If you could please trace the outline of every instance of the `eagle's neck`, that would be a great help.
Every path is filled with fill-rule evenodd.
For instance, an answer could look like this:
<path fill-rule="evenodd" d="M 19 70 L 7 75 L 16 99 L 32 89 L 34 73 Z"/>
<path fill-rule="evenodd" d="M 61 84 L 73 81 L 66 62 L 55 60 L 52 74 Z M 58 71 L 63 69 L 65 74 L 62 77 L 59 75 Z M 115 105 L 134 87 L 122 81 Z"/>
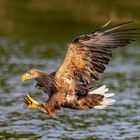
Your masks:
<path fill-rule="evenodd" d="M 42 90 L 50 95 L 54 93 L 55 89 L 56 89 L 54 83 L 54 75 L 52 74 L 42 73 L 37 79 L 36 77 L 37 84 Z"/>

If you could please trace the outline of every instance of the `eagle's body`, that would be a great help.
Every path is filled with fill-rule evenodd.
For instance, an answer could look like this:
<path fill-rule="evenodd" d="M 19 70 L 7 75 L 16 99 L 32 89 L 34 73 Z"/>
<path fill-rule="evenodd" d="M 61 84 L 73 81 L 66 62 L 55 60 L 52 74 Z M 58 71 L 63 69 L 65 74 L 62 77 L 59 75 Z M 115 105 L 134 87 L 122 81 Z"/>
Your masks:
<path fill-rule="evenodd" d="M 112 50 L 119 47 L 123 47 L 127 45 L 132 41 L 134 41 L 135 35 L 138 33 L 134 33 L 136 29 L 125 29 L 121 30 L 119 29 L 133 21 L 130 21 L 108 29 L 107 27 L 108 23 L 101 27 L 101 28 L 90 34 L 84 34 L 79 36 L 69 44 L 67 52 L 63 63 L 57 71 L 50 74 L 34 69 L 29 70 L 26 74 L 24 74 L 22 78 L 23 80 L 30 79 L 35 79 L 37 82 L 37 86 L 49 95 L 49 99 L 45 102 L 39 103 L 34 100 L 28 95 L 25 96 L 25 102 L 29 108 L 36 108 L 52 116 L 54 115 L 56 110 L 60 109 L 61 107 L 65 107 L 78 110 L 88 109 L 95 108 L 103 108 L 113 103 L 115 100 L 108 98 L 115 94 L 104 94 L 108 90 L 104 86 L 96 90 L 92 91 L 91 90 L 95 85 L 95 81 L 100 79 L 101 74 L 104 72 L 105 68 L 109 61 L 112 55 Z"/>
<path fill-rule="evenodd" d="M 58 88 L 57 87 L 54 83 L 55 82 L 54 77 L 55 77 L 55 73 L 52 73 L 48 75 L 42 75 L 42 77 L 36 79 L 37 81 L 37 87 L 42 90 L 49 95 L 50 99 L 46 102 L 49 104 L 49 108 L 55 109 L 53 111 L 57 110 L 61 106 L 68 108 L 79 110 L 83 110 L 93 108 L 93 106 L 100 104 L 101 101 L 103 100 L 104 96 L 99 94 L 87 94 L 79 96 L 77 92 L 77 96 L 73 95 L 69 95 L 73 93 L 72 92 L 70 89 L 69 84 L 67 84 L 67 80 L 65 79 L 64 78 L 64 83 L 62 83 L 65 88 L 65 90 L 63 90 L 59 93 L 61 94 L 56 93 Z M 63 101 L 63 93 L 64 95 L 66 94 L 64 101 Z M 56 103 L 56 108 L 54 102 L 56 101 L 58 100 L 60 101 Z M 44 106 L 47 110 L 47 106 L 45 102 Z M 51 103 L 52 101 L 54 106 L 50 106 L 52 105 Z M 62 105 L 62 102 L 64 103 Z M 60 100 L 61 98 L 62 100 Z M 60 103 L 61 105 L 59 105 Z"/>

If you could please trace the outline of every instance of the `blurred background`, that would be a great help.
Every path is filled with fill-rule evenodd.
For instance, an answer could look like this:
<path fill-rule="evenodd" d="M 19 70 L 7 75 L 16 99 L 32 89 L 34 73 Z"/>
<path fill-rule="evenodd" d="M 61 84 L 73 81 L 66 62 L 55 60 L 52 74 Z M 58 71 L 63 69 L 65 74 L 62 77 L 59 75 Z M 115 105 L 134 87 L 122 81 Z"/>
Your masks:
<path fill-rule="evenodd" d="M 140 124 L 139 120 L 140 116 L 140 54 L 140 35 L 137 40 L 137 41 L 126 48 L 116 50 L 112 60 L 107 69 L 101 81 L 99 81 L 97 87 L 98 87 L 104 84 L 108 86 L 111 92 L 115 92 L 116 94 L 115 98 L 117 101 L 115 105 L 111 106 L 105 110 L 76 111 L 68 109 L 62 109 L 53 120 L 45 115 L 35 110 L 28 110 L 24 108 L 23 97 L 26 91 L 31 92 L 31 95 L 36 99 L 40 101 L 46 100 L 47 96 L 34 88 L 35 83 L 33 81 L 29 81 L 22 83 L 20 79 L 22 74 L 27 70 L 31 68 L 35 68 L 48 71 L 55 71 L 60 65 L 64 57 L 66 50 L 66 45 L 78 35 L 85 32 L 89 33 L 101 26 L 111 19 L 112 21 L 112 25 L 131 20 L 136 21 L 136 24 L 130 25 L 129 27 L 140 28 L 140 0 L 129 0 L 125 1 L 121 0 L 69 0 L 70 1 L 62 0 L 0 0 L 0 139 L 5 140 L 31 139 L 32 140 L 36 139 L 45 140 L 49 139 L 54 140 L 72 140 L 77 139 L 82 140 L 114 139 L 118 140 L 130 139 L 139 140 L 140 136 L 139 132 L 140 128 Z"/>

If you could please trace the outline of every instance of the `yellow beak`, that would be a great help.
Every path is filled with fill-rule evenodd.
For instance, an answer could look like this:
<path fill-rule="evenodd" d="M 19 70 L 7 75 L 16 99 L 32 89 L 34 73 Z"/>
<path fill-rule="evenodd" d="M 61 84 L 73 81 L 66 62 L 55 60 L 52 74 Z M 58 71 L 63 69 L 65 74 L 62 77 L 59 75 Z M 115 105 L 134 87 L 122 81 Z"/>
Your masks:
<path fill-rule="evenodd" d="M 31 78 L 31 74 L 27 73 L 26 73 L 22 75 L 21 80 L 23 81 L 27 80 Z"/>

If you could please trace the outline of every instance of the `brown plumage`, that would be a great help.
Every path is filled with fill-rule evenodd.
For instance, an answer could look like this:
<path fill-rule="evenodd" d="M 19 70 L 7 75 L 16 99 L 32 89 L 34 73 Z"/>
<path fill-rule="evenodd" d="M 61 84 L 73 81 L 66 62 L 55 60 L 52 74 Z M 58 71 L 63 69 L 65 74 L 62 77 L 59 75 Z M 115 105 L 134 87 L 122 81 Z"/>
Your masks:
<path fill-rule="evenodd" d="M 28 95 L 25 96 L 25 102 L 29 108 L 36 108 L 52 116 L 56 113 L 54 112 L 62 107 L 80 110 L 93 108 L 100 108 L 100 106 L 106 107 L 108 105 L 114 102 L 114 100 L 105 100 L 110 96 L 114 96 L 112 95 L 105 96 L 106 88 L 102 86 L 98 91 L 103 93 L 99 93 L 92 91 L 93 93 L 89 94 L 91 89 L 94 87 L 96 80 L 99 80 L 101 75 L 104 71 L 106 66 L 109 62 L 110 58 L 111 58 L 113 49 L 126 46 L 134 40 L 137 34 L 135 28 L 125 29 L 120 29 L 123 27 L 134 21 L 129 21 L 113 27 L 111 28 L 107 28 L 108 23 L 101 27 L 101 28 L 90 34 L 84 34 L 79 36 L 75 39 L 68 45 L 68 49 L 63 63 L 57 71 L 50 74 L 37 70 L 33 69 L 29 70 L 26 74 L 23 75 L 22 79 L 24 80 L 31 79 L 35 79 L 37 82 L 37 86 L 49 95 L 49 99 L 45 102 L 36 104 L 35 107 L 31 107 L 30 104 L 35 104 L 33 99 Z"/>

